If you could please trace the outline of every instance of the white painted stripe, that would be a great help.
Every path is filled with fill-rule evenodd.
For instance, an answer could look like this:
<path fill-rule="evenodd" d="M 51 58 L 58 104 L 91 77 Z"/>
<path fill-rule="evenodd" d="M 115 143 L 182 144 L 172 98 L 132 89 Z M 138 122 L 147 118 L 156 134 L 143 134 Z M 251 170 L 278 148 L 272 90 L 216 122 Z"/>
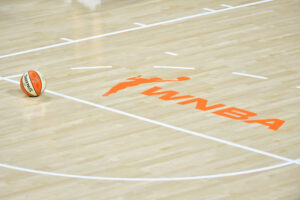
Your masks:
<path fill-rule="evenodd" d="M 174 56 L 178 56 L 178 54 L 176 53 L 171 52 L 167 51 L 164 53 L 170 55 Z"/>
<path fill-rule="evenodd" d="M 99 69 L 112 68 L 112 66 L 92 66 L 90 67 L 76 67 L 70 69 L 75 70 L 90 69 Z"/>
<path fill-rule="evenodd" d="M 209 12 L 201 13 L 193 15 L 180 18 L 175 19 L 162 22 L 155 23 L 153 24 L 147 25 L 147 27 L 151 27 L 160 25 L 172 23 L 186 20 L 195 18 L 212 14 L 224 12 L 235 9 L 251 6 L 260 4 L 273 1 L 274 0 L 262 0 L 264 1 L 260 1 L 251 3 L 244 4 L 230 8 L 227 8 L 216 10 L 213 12 Z"/>
<path fill-rule="evenodd" d="M 254 78 L 263 79 L 269 79 L 267 77 L 254 75 L 250 74 L 243 73 L 237 72 L 232 72 L 232 74 L 237 75 L 250 77 Z"/>
<path fill-rule="evenodd" d="M 19 55 L 25 54 L 33 52 L 35 52 L 43 50 L 52 48 L 66 45 L 71 44 L 71 42 L 62 42 L 64 43 L 60 43 L 51 45 L 38 48 L 22 51 L 18 52 L 5 55 L 1 56 L 0 55 L 0 59 L 9 57 Z"/>
<path fill-rule="evenodd" d="M 274 0 L 264 0 L 260 1 L 249 3 L 236 6 L 233 6 L 225 9 L 229 10 L 236 9 L 246 7 L 257 5 L 269 2 L 271 2 Z"/>
<path fill-rule="evenodd" d="M 92 36 L 76 40 L 71 41 L 73 42 L 68 42 L 60 43 L 42 47 L 32 49 L 13 53 L 5 55 L 0 56 L 0 59 L 18 55 L 20 55 L 28 53 L 35 52 L 51 48 L 59 47 L 62 46 L 85 41 L 103 37 L 110 36 L 133 31 L 138 30 L 149 28 L 161 25 L 182 21 L 195 18 L 212 14 L 217 13 L 225 12 L 231 10 L 240 8 L 247 7 L 264 3 L 274 1 L 272 0 L 264 0 L 260 1 L 244 4 L 238 6 L 227 8 L 216 10 L 213 12 L 209 12 L 201 13 L 189 16 L 178 18 L 161 22 L 155 23 L 149 25 L 136 27 L 122 30 L 104 34 Z"/>
<path fill-rule="evenodd" d="M 219 6 L 228 7 L 226 8 L 231 8 L 234 7 L 226 4 L 222 4 Z"/>
<path fill-rule="evenodd" d="M 184 69 L 193 70 L 196 68 L 192 67 L 188 67 L 174 66 L 153 66 L 153 68 L 157 68 L 168 69 Z"/>
<path fill-rule="evenodd" d="M 215 10 L 208 8 L 204 8 L 202 9 L 210 12 L 215 12 Z"/>
<path fill-rule="evenodd" d="M 299 86 L 296 87 L 299 88 L 300 88 L 300 84 Z"/>
<path fill-rule="evenodd" d="M 20 77 L 24 74 L 19 74 L 15 75 L 7 76 L 4 78 L 13 78 Z"/>
<path fill-rule="evenodd" d="M 145 27 L 147 25 L 144 24 L 135 22 L 134 24 L 140 26 Z"/>
<path fill-rule="evenodd" d="M 182 181 L 193 180 L 206 179 L 217 178 L 233 176 L 242 175 L 260 172 L 266 171 L 278 168 L 287 166 L 292 164 L 292 162 L 287 162 L 279 164 L 260 168 L 259 168 L 248 170 L 220 174 L 208 175 L 201 176 L 183 177 L 165 177 L 159 178 L 161 177 L 153 178 L 134 178 L 112 177 L 108 177 L 90 176 L 78 175 L 59 173 L 31 169 L 14 166 L 0 163 L 0 167 L 25 172 L 43 175 L 72 178 L 83 179 L 95 180 L 108 181 L 150 181 L 154 182 L 161 181 Z"/>
<path fill-rule="evenodd" d="M 109 33 L 107 33 L 99 35 L 92 36 L 76 40 L 74 40 L 74 43 L 86 41 L 94 39 L 101 38 L 109 36 L 116 35 L 121 33 L 132 32 L 130 31 L 141 30 L 149 27 L 147 26 L 144 27 L 140 26 L 138 27 L 136 27 L 122 30 Z"/>
<path fill-rule="evenodd" d="M 250 147 L 232 142 L 207 135 L 194 131 L 189 130 L 157 121 L 133 114 L 116 109 L 94 103 L 74 97 L 73 97 L 56 92 L 48 90 L 45 90 L 47 93 L 67 99 L 84 104 L 108 111 L 116 113 L 143 121 L 153 124 L 171 129 L 177 131 L 185 133 L 203 138 L 224 144 L 238 148 L 263 155 L 281 160 L 288 162 L 291 162 L 295 164 L 299 164 L 297 162 L 291 159 L 274 154 L 260 150 Z M 10 79 L 4 78 L 3 79 L 5 80 L 12 83 L 19 84 L 18 82 Z"/>
<path fill-rule="evenodd" d="M 74 40 L 66 38 L 62 38 L 60 39 L 68 42 L 73 42 Z"/>

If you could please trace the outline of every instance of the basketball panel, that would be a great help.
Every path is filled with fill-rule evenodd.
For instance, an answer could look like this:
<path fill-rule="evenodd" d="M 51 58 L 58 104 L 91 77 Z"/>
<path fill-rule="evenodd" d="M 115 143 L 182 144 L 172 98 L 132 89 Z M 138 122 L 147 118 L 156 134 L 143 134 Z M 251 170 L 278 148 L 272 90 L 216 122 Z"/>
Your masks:
<path fill-rule="evenodd" d="M 35 71 L 39 76 L 40 77 L 41 85 L 41 94 L 45 89 L 47 84 L 46 80 L 41 72 L 37 71 Z"/>
<path fill-rule="evenodd" d="M 40 78 L 37 72 L 36 72 L 32 70 L 31 70 L 28 72 L 31 83 L 35 92 L 36 92 L 36 93 L 38 97 L 41 93 L 41 90 L 42 86 Z"/>
<path fill-rule="evenodd" d="M 23 86 L 25 90 L 33 96 L 37 96 L 37 95 L 30 80 L 29 73 L 27 72 L 23 75 L 22 82 Z"/>
<path fill-rule="evenodd" d="M 22 90 L 25 94 L 29 96 L 34 96 L 28 92 L 27 91 L 24 87 L 23 82 L 23 75 L 20 80 L 20 86 Z"/>

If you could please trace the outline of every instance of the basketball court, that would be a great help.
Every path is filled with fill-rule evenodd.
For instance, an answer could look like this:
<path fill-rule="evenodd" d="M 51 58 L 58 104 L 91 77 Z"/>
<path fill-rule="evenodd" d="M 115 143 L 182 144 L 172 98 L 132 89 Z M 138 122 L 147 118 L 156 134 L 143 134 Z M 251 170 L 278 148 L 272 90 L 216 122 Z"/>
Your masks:
<path fill-rule="evenodd" d="M 18 200 L 57 199 L 126 199 L 161 200 L 210 199 L 282 199 L 295 200 L 300 199 L 300 106 L 300 0 L 294 0 L 133 0 L 66 0 L 40 1 L 2 0 L 0 4 L 1 45 L 0 52 L 0 111 L 2 119 L 0 123 L 0 199 Z M 29 70 L 37 70 L 46 76 L 47 84 L 45 92 L 40 97 L 27 97 L 21 90 L 19 84 L 21 75 Z"/>

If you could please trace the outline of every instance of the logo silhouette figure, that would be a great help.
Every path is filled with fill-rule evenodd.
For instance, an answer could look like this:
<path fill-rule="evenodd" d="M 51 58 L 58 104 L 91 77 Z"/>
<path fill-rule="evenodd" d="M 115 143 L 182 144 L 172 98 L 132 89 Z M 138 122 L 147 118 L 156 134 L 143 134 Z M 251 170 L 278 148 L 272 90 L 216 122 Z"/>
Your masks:
<path fill-rule="evenodd" d="M 142 78 L 142 75 L 139 75 L 139 76 L 128 78 L 126 79 L 130 81 L 127 81 L 119 83 L 111 88 L 109 91 L 102 95 L 103 96 L 108 96 L 113 93 L 116 93 L 121 90 L 125 89 L 129 87 L 133 87 L 141 84 L 159 82 L 168 82 L 183 81 L 190 80 L 190 78 L 188 77 L 179 77 L 175 80 L 164 80 L 160 78 Z"/>

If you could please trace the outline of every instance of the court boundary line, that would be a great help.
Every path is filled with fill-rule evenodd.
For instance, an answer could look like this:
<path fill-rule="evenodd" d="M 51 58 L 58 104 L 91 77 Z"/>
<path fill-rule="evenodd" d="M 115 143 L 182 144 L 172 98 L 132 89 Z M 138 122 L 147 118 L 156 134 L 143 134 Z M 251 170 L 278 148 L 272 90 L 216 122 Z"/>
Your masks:
<path fill-rule="evenodd" d="M 40 170 L 31 169 L 19 167 L 11 165 L 5 164 L 0 163 L 0 167 L 25 172 L 43 175 L 47 175 L 54 176 L 71 178 L 84 179 L 89 179 L 107 181 L 149 181 L 153 182 L 164 181 L 183 181 L 192 180 L 207 179 L 218 178 L 235 176 L 255 173 L 262 172 L 287 166 L 293 164 L 292 162 L 285 162 L 283 163 L 265 167 L 252 169 L 248 170 L 233 172 L 217 174 L 209 175 L 198 176 L 184 177 L 165 177 L 141 178 L 127 177 L 129 178 L 121 177 L 111 177 L 89 176 L 81 175 L 69 174 L 52 172 Z"/>
<path fill-rule="evenodd" d="M 113 108 L 112 108 L 98 104 L 92 102 L 67 95 L 57 92 L 49 90 L 46 89 L 45 92 L 57 96 L 74 101 L 80 103 L 98 108 L 104 110 L 116 113 L 125 116 L 133 118 L 153 124 L 157 125 L 177 131 L 196 136 L 209 140 L 224 144 L 241 149 L 270 157 L 299 165 L 298 161 L 281 156 L 275 154 L 260 150 L 250 147 L 229 141 L 218 138 L 194 131 L 167 124 L 162 122 L 137 115 L 133 114 Z M 12 80 L 6 77 L 2 77 L 2 80 L 16 84 L 19 84 L 19 82 L 14 80 Z M 11 77 L 13 76 L 8 76 Z"/>
<path fill-rule="evenodd" d="M 103 37 L 115 35 L 122 33 L 149 28 L 172 23 L 182 21 L 212 14 L 224 12 L 235 9 L 247 7 L 264 3 L 271 2 L 274 0 L 263 0 L 250 3 L 249 3 L 236 6 L 226 7 L 222 9 L 215 10 L 188 16 L 182 17 L 177 18 L 160 22 L 150 24 L 142 26 L 135 27 L 107 33 L 87 37 L 70 41 L 59 43 L 54 44 L 46 46 L 35 48 L 30 49 L 4 55 L 1 55 L 0 58 L 1 59 L 14 56 L 21 55 L 29 53 L 57 47 L 64 46 L 70 44 L 77 43 Z"/>

